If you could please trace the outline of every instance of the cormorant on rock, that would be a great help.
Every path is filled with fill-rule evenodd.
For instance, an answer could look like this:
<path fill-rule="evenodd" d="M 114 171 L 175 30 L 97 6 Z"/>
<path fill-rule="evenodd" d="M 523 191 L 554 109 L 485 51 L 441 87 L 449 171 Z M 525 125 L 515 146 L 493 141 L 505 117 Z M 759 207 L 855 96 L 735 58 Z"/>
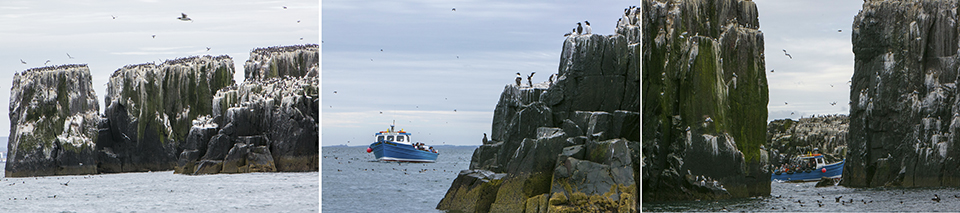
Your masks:
<path fill-rule="evenodd" d="M 484 137 L 483 135 L 482 143 L 485 144 L 488 142 L 487 134 L 485 133 L 483 133 Z"/>
<path fill-rule="evenodd" d="M 522 75 L 518 72 L 517 71 L 516 83 L 517 87 L 520 87 L 521 85 L 522 79 Z M 24 63 L 25 65 L 25 62 Z"/>
<path fill-rule="evenodd" d="M 532 76 L 536 73 L 534 72 L 530 72 L 532 73 L 528 76 L 527 77 L 528 83 L 530 87 L 533 87 L 532 80 Z"/>
<path fill-rule="evenodd" d="M 176 18 L 183 21 L 191 21 L 192 23 L 192 19 L 187 17 L 187 14 L 183 13 L 180 14 L 183 16 Z"/>
<path fill-rule="evenodd" d="M 584 33 L 588 35 L 591 34 L 592 34 L 592 27 L 591 27 L 589 22 L 588 21 L 584 21 L 584 22 L 586 26 L 584 30 Z"/>
<path fill-rule="evenodd" d="M 583 28 L 580 22 L 578 22 L 577 25 L 578 25 L 576 29 L 577 34 L 580 35 L 582 34 L 583 30 Z"/>

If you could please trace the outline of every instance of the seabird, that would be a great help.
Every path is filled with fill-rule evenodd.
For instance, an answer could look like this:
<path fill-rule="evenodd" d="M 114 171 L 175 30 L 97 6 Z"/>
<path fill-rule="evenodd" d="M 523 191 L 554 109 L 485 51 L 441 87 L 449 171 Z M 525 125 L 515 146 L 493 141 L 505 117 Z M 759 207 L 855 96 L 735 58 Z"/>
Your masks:
<path fill-rule="evenodd" d="M 836 202 L 840 202 L 841 197 L 842 199 L 842 194 L 841 196 L 835 198 Z"/>
<path fill-rule="evenodd" d="M 332 92 L 335 94 L 337 94 L 337 91 L 335 90 Z"/>
<path fill-rule="evenodd" d="M 300 40 L 303 40 L 303 37 L 300 37 Z"/>
<path fill-rule="evenodd" d="M 111 15 L 112 19 L 116 19 L 117 17 L 118 16 Z"/>
<path fill-rule="evenodd" d="M 572 33 L 572 32 L 567 32 L 569 33 L 566 33 L 562 36 L 567 37 L 573 34 Z"/>
<path fill-rule="evenodd" d="M 206 47 L 207 51 L 210 51 L 212 49 L 210 47 Z"/>
<path fill-rule="evenodd" d="M 770 72 L 773 73 L 775 70 L 772 69 Z"/>
<path fill-rule="evenodd" d="M 383 52 L 383 49 L 380 49 L 381 52 Z"/>
<path fill-rule="evenodd" d="M 830 104 L 833 106 L 835 106 L 837 102 L 831 102 Z"/>
<path fill-rule="evenodd" d="M 456 10 L 456 8 L 452 8 L 452 11 L 455 12 Z"/>
<path fill-rule="evenodd" d="M 485 133 L 483 133 L 484 137 L 483 135 L 482 143 L 485 144 L 488 142 L 487 134 Z"/>
<path fill-rule="evenodd" d="M 842 29 L 838 29 L 837 33 L 838 31 L 838 33 L 842 32 Z"/>
<path fill-rule="evenodd" d="M 578 25 L 576 29 L 576 31 L 578 35 L 582 34 L 583 30 L 583 28 L 580 22 L 578 22 L 577 25 Z"/>
<path fill-rule="evenodd" d="M 789 103 L 785 102 L 784 101 L 785 105 L 789 105 L 787 104 Z"/>
<path fill-rule="evenodd" d="M 46 64 L 52 61 L 51 60 L 46 60 L 44 64 L 44 65 L 48 65 Z"/>
<path fill-rule="evenodd" d="M 589 22 L 588 21 L 584 21 L 585 25 L 586 25 L 584 31 L 584 33 L 588 35 L 591 34 L 592 34 L 592 27 L 591 27 Z"/>
<path fill-rule="evenodd" d="M 26 62 L 21 59 L 20 60 L 22 64 L 28 64 Z"/>
<path fill-rule="evenodd" d="M 155 38 L 156 37 L 155 33 L 153 36 L 152 34 L 152 38 Z"/>
<path fill-rule="evenodd" d="M 297 23 L 300 23 L 301 21 L 302 20 L 297 20 Z"/>
<path fill-rule="evenodd" d="M 941 200 L 937 194 L 934 194 L 934 198 L 931 200 L 938 202 L 942 201 Z"/>
<path fill-rule="evenodd" d="M 69 182 L 69 181 L 65 183 L 61 183 L 61 185 L 68 186 Z"/>
<path fill-rule="evenodd" d="M 176 18 L 183 21 L 191 21 L 192 23 L 192 19 L 187 17 L 187 14 L 183 13 L 180 14 L 183 16 Z"/>
<path fill-rule="evenodd" d="M 455 109 L 452 111 L 457 112 L 457 110 Z"/>
<path fill-rule="evenodd" d="M 281 6 L 284 8 L 282 9 L 287 9 L 287 7 L 285 6 Z"/>
<path fill-rule="evenodd" d="M 554 81 L 554 77 L 558 74 L 551 74 L 549 77 L 549 85 L 552 86 Z"/>
<path fill-rule="evenodd" d="M 532 73 L 528 76 L 527 77 L 528 82 L 529 86 L 533 87 L 531 86 L 533 86 L 532 81 L 532 76 L 535 74 L 535 70 L 534 72 L 530 72 Z"/>
<path fill-rule="evenodd" d="M 69 59 L 74 59 L 74 56 L 73 58 L 70 54 L 69 56 L 69 53 L 66 53 L 66 55 L 67 55 Z"/>
<path fill-rule="evenodd" d="M 786 56 L 790 58 L 791 60 L 792 58 L 792 56 L 788 53 L 787 52 L 784 48 L 783 51 L 785 55 Z"/>
<path fill-rule="evenodd" d="M 382 110 L 381 112 L 380 110 L 380 114 L 383 114 Z"/>
<path fill-rule="evenodd" d="M 518 72 L 516 73 L 517 75 L 516 80 L 516 84 L 519 88 L 521 85 L 522 79 L 522 75 Z M 24 63 L 25 65 L 25 62 Z"/>

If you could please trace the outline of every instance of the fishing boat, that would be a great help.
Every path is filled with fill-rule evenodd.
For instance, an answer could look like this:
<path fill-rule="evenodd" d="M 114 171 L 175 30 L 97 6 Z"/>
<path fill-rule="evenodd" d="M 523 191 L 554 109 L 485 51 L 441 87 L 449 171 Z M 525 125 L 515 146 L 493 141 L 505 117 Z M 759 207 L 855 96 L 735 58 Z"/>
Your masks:
<path fill-rule="evenodd" d="M 806 167 L 807 168 L 797 166 L 792 168 L 782 168 L 775 170 L 771 177 L 771 181 L 784 182 L 796 182 L 819 181 L 822 177 L 833 178 L 840 178 L 842 174 L 842 170 L 844 165 L 845 160 L 829 164 L 826 164 L 824 160 L 824 156 L 820 154 L 808 154 L 799 157 L 794 161 L 797 163 L 811 165 Z"/>
<path fill-rule="evenodd" d="M 398 131 L 394 130 L 395 125 L 390 125 L 390 129 L 385 131 L 381 131 L 375 134 L 375 142 L 371 143 L 367 149 L 367 153 L 373 153 L 378 161 L 406 162 L 418 162 L 431 163 L 435 162 L 439 154 L 434 148 L 419 142 L 413 142 L 410 138 L 411 134 L 402 130 Z"/>

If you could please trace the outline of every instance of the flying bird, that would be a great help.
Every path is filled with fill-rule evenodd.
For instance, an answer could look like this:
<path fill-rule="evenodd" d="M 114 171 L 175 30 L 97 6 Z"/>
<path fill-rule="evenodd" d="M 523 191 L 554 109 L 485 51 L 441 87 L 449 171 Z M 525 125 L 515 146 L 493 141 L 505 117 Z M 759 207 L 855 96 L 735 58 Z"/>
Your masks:
<path fill-rule="evenodd" d="M 69 56 L 69 53 L 66 53 L 66 55 L 67 55 L 69 59 L 74 59 L 74 56 L 73 58 L 70 54 Z"/>
<path fill-rule="evenodd" d="M 176 18 L 182 21 L 191 21 L 192 23 L 192 19 L 187 17 L 187 14 L 183 13 L 180 14 L 183 16 Z"/>
<path fill-rule="evenodd" d="M 210 51 L 212 49 L 210 47 L 206 47 L 207 51 Z"/>
<path fill-rule="evenodd" d="M 155 33 L 153 36 L 152 34 L 152 38 L 155 38 L 156 37 Z"/>
<path fill-rule="evenodd" d="M 332 92 L 335 94 L 337 94 L 337 91 L 335 90 Z"/>
<path fill-rule="evenodd" d="M 786 56 L 790 58 L 791 60 L 792 58 L 792 56 L 788 53 L 787 52 L 784 48 L 783 51 L 785 55 Z"/>
<path fill-rule="evenodd" d="M 52 61 L 51 60 L 46 60 L 44 64 L 44 65 L 48 65 L 46 64 Z"/>
<path fill-rule="evenodd" d="M 456 8 L 452 8 L 452 11 L 455 12 L 456 10 Z"/>
<path fill-rule="evenodd" d="M 784 101 L 785 105 L 789 104 L 786 102 L 785 102 Z"/>
<path fill-rule="evenodd" d="M 527 77 L 528 83 L 531 87 L 533 86 L 532 81 L 532 77 L 535 73 L 535 70 L 534 72 L 530 72 L 532 73 L 528 76 Z"/>
<path fill-rule="evenodd" d="M 303 40 L 303 37 L 300 37 L 300 40 Z"/>
<path fill-rule="evenodd" d="M 284 8 L 282 9 L 287 9 L 287 7 L 285 6 L 281 6 Z"/>
<path fill-rule="evenodd" d="M 836 102 L 831 102 L 830 104 L 833 106 L 834 106 L 838 103 Z"/>
<path fill-rule="evenodd" d="M 769 72 L 773 73 L 775 71 L 773 69 Z"/>
<path fill-rule="evenodd" d="M 300 23 L 302 21 L 298 20 L 297 19 L 297 23 Z"/>
<path fill-rule="evenodd" d="M 457 112 L 457 110 L 455 109 L 452 111 Z"/>
<path fill-rule="evenodd" d="M 21 59 L 20 58 L 20 62 L 23 64 L 28 64 L 26 62 Z"/>
<path fill-rule="evenodd" d="M 118 16 L 111 15 L 112 19 L 116 19 L 117 17 Z"/>
<path fill-rule="evenodd" d="M 842 29 L 838 29 L 837 33 L 838 31 L 838 33 L 842 32 Z"/>

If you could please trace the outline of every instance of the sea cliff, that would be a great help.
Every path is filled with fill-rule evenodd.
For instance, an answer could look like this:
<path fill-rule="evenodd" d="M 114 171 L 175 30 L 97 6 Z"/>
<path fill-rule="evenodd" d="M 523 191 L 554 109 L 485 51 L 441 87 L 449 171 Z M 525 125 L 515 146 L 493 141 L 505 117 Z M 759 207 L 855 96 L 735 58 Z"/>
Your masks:
<path fill-rule="evenodd" d="M 766 141 L 768 87 L 765 72 L 763 33 L 759 29 L 757 5 L 752 1 L 738 0 L 695 0 L 685 1 L 643 0 L 642 60 L 643 68 L 643 110 L 642 157 L 643 201 L 654 201 L 739 198 L 770 195 L 770 171 L 768 152 L 760 148 Z"/>
<path fill-rule="evenodd" d="M 495 108 L 490 139 L 474 151 L 469 170 L 462 170 L 436 208 L 442 210 L 473 212 L 629 212 L 638 210 L 637 184 L 639 180 L 640 148 L 640 93 L 640 46 L 639 8 L 631 7 L 624 14 L 614 35 L 571 35 L 564 40 L 556 80 L 529 85 L 506 85 Z"/>
<path fill-rule="evenodd" d="M 850 94 L 851 105 L 849 134 L 848 138 L 849 150 L 841 184 L 848 187 L 905 187 L 960 186 L 960 115 L 960 101 L 957 97 L 958 65 L 958 28 L 957 1 L 865 1 L 861 11 L 854 19 L 852 37 L 855 67 Z"/>
<path fill-rule="evenodd" d="M 98 173 L 95 155 L 99 106 L 96 94 L 92 86 L 92 78 L 87 65 L 67 65 L 43 67 L 30 69 L 14 74 L 9 107 L 11 124 L 5 173 L 6 177 L 91 174 Z"/>
<path fill-rule="evenodd" d="M 175 172 L 185 174 L 235 173 L 250 172 L 286 172 L 319 171 L 319 82 L 317 76 L 319 54 L 317 45 L 299 45 L 295 46 L 260 48 L 252 51 L 250 60 L 245 63 L 246 78 L 243 83 L 221 89 L 213 97 L 210 117 L 202 117 L 194 121 L 179 158 Z M 268 61 L 263 58 L 273 57 Z"/>

